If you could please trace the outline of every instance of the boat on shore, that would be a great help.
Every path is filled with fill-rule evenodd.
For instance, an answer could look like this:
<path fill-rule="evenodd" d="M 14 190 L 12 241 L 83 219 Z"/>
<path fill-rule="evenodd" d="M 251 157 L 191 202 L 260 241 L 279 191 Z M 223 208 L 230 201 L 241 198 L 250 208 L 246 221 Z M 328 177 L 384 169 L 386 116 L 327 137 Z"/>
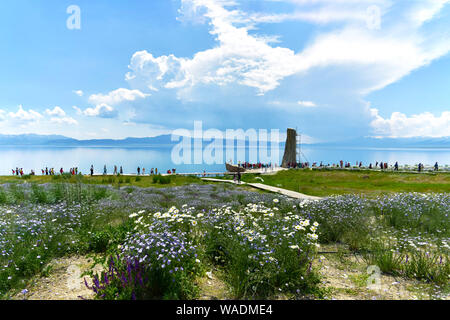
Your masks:
<path fill-rule="evenodd" d="M 226 163 L 226 169 L 229 173 L 230 172 L 236 173 L 241 172 L 241 173 L 246 171 L 246 169 L 241 167 L 240 166 Z"/>

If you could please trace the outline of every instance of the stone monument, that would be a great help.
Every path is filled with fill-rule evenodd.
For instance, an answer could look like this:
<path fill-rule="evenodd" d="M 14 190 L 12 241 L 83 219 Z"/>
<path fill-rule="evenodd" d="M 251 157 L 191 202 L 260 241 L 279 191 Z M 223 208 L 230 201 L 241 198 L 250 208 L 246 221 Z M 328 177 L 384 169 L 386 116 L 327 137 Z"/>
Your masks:
<path fill-rule="evenodd" d="M 288 166 L 289 162 L 293 167 L 293 164 L 297 162 L 297 135 L 296 130 L 292 129 L 293 128 L 288 128 L 287 131 L 287 137 L 285 145 L 285 149 L 283 158 L 282 163 L 282 167 L 284 168 L 288 168 Z"/>

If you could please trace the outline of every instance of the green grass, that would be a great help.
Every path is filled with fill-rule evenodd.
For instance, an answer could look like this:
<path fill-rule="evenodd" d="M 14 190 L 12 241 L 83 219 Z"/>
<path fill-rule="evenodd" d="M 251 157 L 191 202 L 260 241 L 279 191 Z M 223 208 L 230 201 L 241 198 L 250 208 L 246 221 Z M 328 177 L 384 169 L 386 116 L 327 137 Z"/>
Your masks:
<path fill-rule="evenodd" d="M 450 192 L 450 173 L 425 173 L 421 174 L 411 173 L 375 172 L 369 170 L 361 171 L 319 170 L 295 170 L 291 170 L 281 171 L 274 175 L 245 174 L 241 177 L 244 182 L 261 183 L 294 191 L 309 195 L 318 196 L 340 195 L 347 194 L 362 194 L 374 196 L 386 193 L 411 192 L 419 192 L 423 193 L 434 192 Z M 229 176 L 224 178 L 233 179 Z"/>
<path fill-rule="evenodd" d="M 126 186 L 134 186 L 143 188 L 154 187 L 169 187 L 186 185 L 195 183 L 200 184 L 206 183 L 199 178 L 194 176 L 181 176 L 177 175 L 169 176 L 95 176 L 84 176 L 80 175 L 76 176 L 72 176 L 68 174 L 62 174 L 64 175 L 46 176 L 25 176 L 21 178 L 16 176 L 0 176 L 0 184 L 12 183 L 15 184 L 27 183 L 38 184 L 63 182 L 76 184 L 77 183 L 101 185 Z M 0 199 L 2 196 L 0 193 Z"/>
<path fill-rule="evenodd" d="M 168 177 L 156 176 L 62 176 L 31 176 L 24 180 L 16 177 L 0 177 L 0 183 L 10 184 L 0 189 L 0 207 L 10 228 L 4 230 L 4 240 L 8 240 L 13 257 L 0 258 L 1 266 L 8 265 L 8 270 L 0 273 L 0 298 L 7 290 L 23 288 L 24 281 L 35 275 L 48 273 L 44 266 L 55 257 L 76 253 L 83 254 L 92 253 L 109 256 L 124 242 L 128 232 L 135 232 L 127 207 L 116 204 L 97 206 L 98 201 L 121 201 L 136 190 L 130 186 L 147 187 L 168 187 L 203 182 L 197 177 L 172 176 Z M 361 254 L 365 263 L 379 266 L 383 273 L 423 281 L 431 284 L 447 286 L 450 269 L 448 245 L 443 246 L 449 235 L 448 200 L 445 195 L 428 195 L 406 194 L 368 199 L 349 196 L 325 199 L 319 202 L 301 203 L 293 207 L 293 203 L 280 199 L 279 214 L 292 216 L 298 214 L 319 223 L 319 241 L 323 244 L 337 244 L 344 245 L 353 252 Z M 323 293 L 315 291 L 319 279 L 314 272 L 310 273 L 301 256 L 293 255 L 287 244 L 269 245 L 277 250 L 273 255 L 284 272 L 280 273 L 271 268 L 248 274 L 247 270 L 260 268 L 248 257 L 258 251 L 251 251 L 248 245 L 243 246 L 234 229 L 229 229 L 225 235 L 218 231 L 216 221 L 207 232 L 208 236 L 197 243 L 205 255 L 199 259 L 224 271 L 224 280 L 233 290 L 234 297 L 242 298 L 271 297 L 279 287 L 300 288 L 302 292 L 311 292 L 319 296 Z M 434 187 L 425 191 L 448 192 L 449 174 L 402 174 L 393 173 L 293 170 L 278 173 L 272 176 L 261 176 L 265 183 L 275 185 L 285 183 L 284 188 L 302 181 L 316 192 L 323 191 L 321 184 L 328 180 L 334 185 L 343 184 L 355 194 L 361 193 L 372 196 L 399 191 L 411 191 L 412 187 L 420 188 L 420 181 Z M 170 288 L 169 292 L 181 292 L 165 298 L 183 298 L 197 296 L 194 287 L 183 293 L 195 278 L 190 276 L 188 280 L 180 278 L 181 287 Z M 43 219 L 42 230 L 37 234 L 27 228 L 20 228 L 22 217 L 30 215 L 29 220 Z M 68 214 L 45 211 L 52 204 L 58 205 L 66 201 L 68 213 L 76 204 L 82 207 L 74 211 L 76 219 Z M 211 199 L 219 199 L 221 193 L 236 186 L 219 184 L 212 187 L 209 195 Z M 166 194 L 159 204 L 166 208 L 176 205 L 176 195 Z M 262 224 L 270 236 L 279 229 L 279 225 L 269 219 Z M 183 196 L 192 201 L 197 198 L 197 193 L 189 187 Z M 351 279 L 359 288 L 363 286 L 366 275 Z M 243 193 L 236 198 L 242 207 L 246 205 L 246 197 Z M 260 182 L 256 175 L 244 175 L 245 180 Z M 103 187 L 102 185 L 125 186 L 124 190 Z M 413 250 L 408 243 L 410 239 L 421 248 Z M 228 228 L 228 217 L 224 216 L 223 229 Z M 383 187 L 383 190 L 371 190 L 371 186 Z M 202 212 L 199 204 L 193 215 Z M 116 291 L 111 291 L 108 297 L 115 298 Z M 15 261 L 15 266 L 9 266 L 8 260 Z M 163 190 L 151 190 L 155 193 L 162 194 Z M 37 214 L 33 208 L 38 208 L 42 214 Z M 183 229 L 191 237 L 193 233 Z M 150 296 L 162 296 L 159 292 Z M 127 291 L 123 297 L 130 296 Z M 133 212 L 139 210 L 133 206 Z"/>

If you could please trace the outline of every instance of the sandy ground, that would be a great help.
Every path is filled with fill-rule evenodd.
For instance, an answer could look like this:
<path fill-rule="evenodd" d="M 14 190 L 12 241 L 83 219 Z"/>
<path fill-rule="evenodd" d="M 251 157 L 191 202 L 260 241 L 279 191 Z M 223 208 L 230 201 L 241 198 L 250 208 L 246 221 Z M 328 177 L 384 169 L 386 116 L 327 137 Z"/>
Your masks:
<path fill-rule="evenodd" d="M 15 295 L 13 299 L 42 300 L 68 300 L 93 299 L 93 292 L 86 287 L 82 275 L 93 264 L 93 259 L 81 256 L 75 256 L 71 257 L 66 257 L 53 260 L 49 265 L 50 271 L 47 277 L 35 277 L 27 287 L 28 293 L 24 295 L 21 293 Z M 97 272 L 101 272 L 101 268 L 98 264 L 94 270 Z M 86 276 L 87 281 L 90 286 L 91 283 L 90 278 Z"/>
<path fill-rule="evenodd" d="M 417 281 L 381 274 L 378 283 L 378 287 L 367 288 L 369 276 L 367 266 L 361 258 L 355 255 L 321 254 L 315 262 L 314 266 L 318 269 L 322 276 L 322 287 L 326 288 L 327 293 L 325 299 L 342 300 L 414 300 L 443 299 L 450 300 L 450 293 L 444 294 L 441 289 L 435 286 Z M 24 299 L 33 300 L 70 300 L 93 299 L 93 292 L 86 288 L 81 274 L 89 269 L 93 262 L 92 258 L 79 256 L 56 259 L 50 264 L 51 268 L 48 276 L 33 278 L 27 288 L 28 292 L 24 295 L 20 292 L 12 298 L 18 300 Z M 231 292 L 220 278 L 220 270 L 214 269 L 206 273 L 206 277 L 197 281 L 200 288 L 200 300 L 224 300 L 231 299 Z M 337 249 L 330 247 L 325 248 L 321 247 L 321 251 L 333 251 Z M 97 265 L 94 269 L 96 273 L 101 272 L 101 266 Z M 90 278 L 86 277 L 89 285 L 91 284 Z M 286 297 L 280 297 L 277 299 L 289 299 Z"/>
<path fill-rule="evenodd" d="M 219 279 L 218 275 L 218 271 L 214 269 L 208 272 L 207 271 L 207 276 L 199 281 L 200 292 L 201 292 L 199 300 L 226 300 L 230 299 L 231 294 L 225 283 Z"/>
<path fill-rule="evenodd" d="M 384 274 L 381 273 L 379 277 L 373 276 L 373 272 L 369 274 L 368 265 L 364 262 L 360 256 L 354 255 L 322 254 L 314 263 L 323 277 L 323 281 L 322 286 L 330 290 L 327 299 L 344 300 L 407 300 L 450 299 L 450 294 L 444 294 L 441 288 L 418 281 Z M 322 247 L 322 251 L 333 251 L 337 247 Z M 371 284 L 369 279 L 374 279 Z"/>

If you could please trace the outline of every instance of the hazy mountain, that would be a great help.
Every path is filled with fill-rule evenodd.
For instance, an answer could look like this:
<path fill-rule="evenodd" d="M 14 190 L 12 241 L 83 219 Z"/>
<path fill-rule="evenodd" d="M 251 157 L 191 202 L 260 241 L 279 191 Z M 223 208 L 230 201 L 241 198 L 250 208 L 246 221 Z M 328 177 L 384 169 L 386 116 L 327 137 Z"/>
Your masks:
<path fill-rule="evenodd" d="M 44 135 L 26 134 L 24 135 L 0 135 L 0 145 L 7 146 L 64 146 L 68 147 L 95 146 L 101 146 L 106 147 L 110 146 L 131 147 L 159 145 L 159 146 L 172 144 L 170 135 L 164 135 L 156 137 L 146 138 L 129 138 L 117 140 L 111 139 L 103 139 L 79 140 L 59 135 Z"/>
<path fill-rule="evenodd" d="M 311 144 L 311 146 L 322 146 L 345 147 L 359 147 L 382 148 L 450 148 L 450 137 L 434 138 L 425 137 L 405 138 L 380 138 L 364 137 L 362 138 L 358 138 L 341 141 Z"/>
<path fill-rule="evenodd" d="M 59 140 L 62 141 L 69 141 L 75 139 L 68 138 L 64 136 L 58 135 L 40 135 L 34 134 L 12 135 L 0 135 L 0 145 L 12 145 L 10 146 L 18 145 L 22 146 L 31 145 L 47 145 L 53 141 Z"/>
<path fill-rule="evenodd" d="M 34 134 L 14 135 L 0 135 L 0 145 L 5 146 L 38 146 L 81 147 L 132 147 L 171 146 L 177 143 L 171 141 L 171 135 L 163 135 L 155 137 L 139 138 L 130 138 L 116 140 L 112 139 L 103 139 L 79 140 L 59 135 L 38 135 Z M 450 137 L 436 138 L 372 138 L 369 137 L 365 138 L 358 138 L 341 141 L 328 142 L 324 143 L 304 144 L 306 146 L 329 147 L 349 147 L 362 148 L 366 147 L 375 148 L 450 148 Z M 279 145 L 283 147 L 284 143 Z"/>

